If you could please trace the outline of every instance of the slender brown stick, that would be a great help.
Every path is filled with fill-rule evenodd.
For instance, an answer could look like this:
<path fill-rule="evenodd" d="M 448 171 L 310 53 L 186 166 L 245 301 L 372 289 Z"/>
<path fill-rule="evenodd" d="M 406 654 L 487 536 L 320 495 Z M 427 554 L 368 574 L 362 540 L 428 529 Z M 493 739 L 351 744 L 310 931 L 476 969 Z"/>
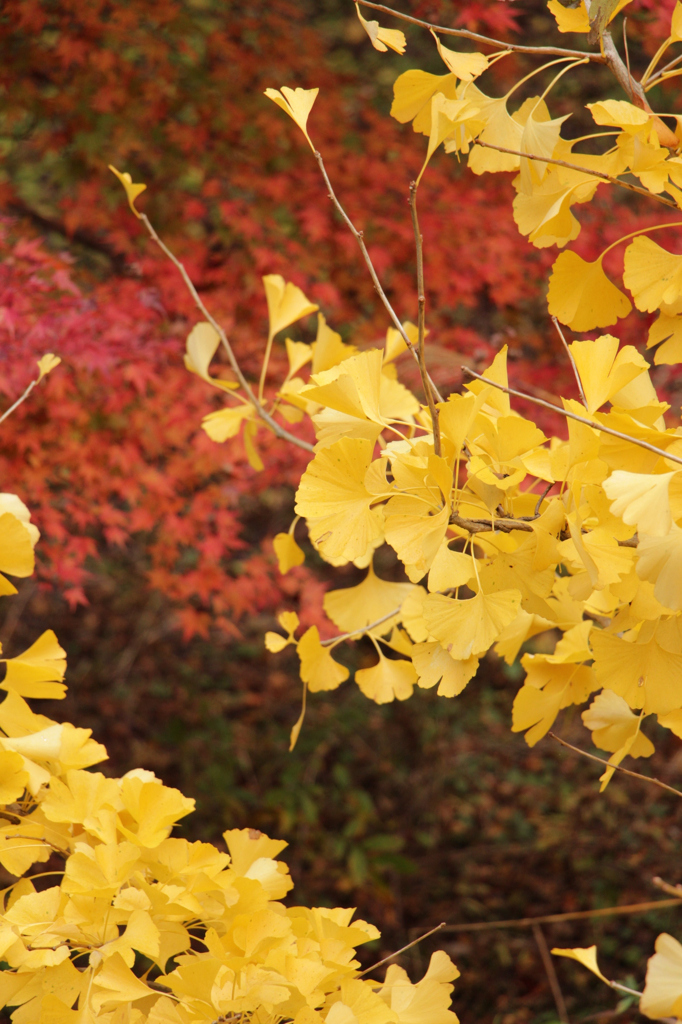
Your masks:
<path fill-rule="evenodd" d="M 0 417 L 0 424 L 6 420 L 29 396 L 41 379 L 40 377 L 32 381 L 31 381 L 23 393 Z"/>
<path fill-rule="evenodd" d="M 390 619 L 399 614 L 401 610 L 401 605 L 379 619 L 357 630 L 345 633 L 321 642 L 321 646 L 331 646 L 343 640 L 369 633 L 373 629 Z"/>
<path fill-rule="evenodd" d="M 484 142 L 476 139 L 474 144 L 482 147 L 532 160 L 564 167 L 584 173 L 619 186 L 630 191 L 643 195 L 675 210 L 680 209 L 675 202 L 654 194 L 642 187 L 623 181 L 619 178 L 600 171 L 593 170 L 562 160 L 534 155 Z"/>
<path fill-rule="evenodd" d="M 601 53 L 593 52 L 585 52 L 555 47 L 534 47 L 508 43 L 464 29 L 458 29 L 437 25 L 431 22 L 416 18 L 370 0 L 357 0 L 361 5 L 392 16 L 411 24 L 421 27 L 431 29 L 440 34 L 462 37 L 475 42 L 517 52 L 541 55 L 553 55 L 582 58 L 586 57 L 597 63 L 607 63 Z"/>
<path fill-rule="evenodd" d="M 682 899 L 682 887 L 678 884 L 674 886 L 666 882 L 658 876 L 652 877 L 652 884 L 663 891 Z"/>
<path fill-rule="evenodd" d="M 645 90 L 651 88 L 656 82 L 660 78 L 664 76 L 666 72 L 677 66 L 682 60 L 682 54 L 672 60 L 657 72 L 646 80 Z"/>
<path fill-rule="evenodd" d="M 426 298 L 425 293 L 423 259 L 423 239 L 419 226 L 417 208 L 417 182 L 413 180 L 410 184 L 409 198 L 415 241 L 417 272 L 418 302 L 418 344 L 417 349 L 419 366 L 423 388 L 431 416 L 434 442 L 434 451 L 437 456 L 441 456 L 441 440 L 439 422 L 439 413 L 435 402 L 430 379 L 426 368 L 425 357 L 425 306 Z"/>
<path fill-rule="evenodd" d="M 276 422 L 266 411 L 252 390 L 241 369 L 225 332 L 206 307 L 191 279 L 183 263 L 175 256 L 158 235 L 146 214 L 140 214 L 139 218 L 144 224 L 151 238 L 179 271 L 188 290 L 199 310 L 217 332 L 232 368 L 249 401 L 254 407 L 258 415 L 280 439 L 289 441 L 305 451 L 315 452 L 312 444 L 292 434 Z"/>
<path fill-rule="evenodd" d="M 652 910 L 668 908 L 682 904 L 682 897 L 674 899 L 659 900 L 629 905 L 601 908 L 585 911 L 578 911 L 533 917 L 466 924 L 446 925 L 443 931 L 449 932 L 481 931 L 512 927 L 532 927 L 537 924 L 551 924 L 577 920 L 586 920 L 594 918 L 651 912 Z"/>
<path fill-rule="evenodd" d="M 588 409 L 588 404 L 577 367 L 569 346 L 558 320 L 556 316 L 552 316 L 551 319 L 559 335 L 572 367 L 583 405 Z"/>
<path fill-rule="evenodd" d="M 327 188 L 329 197 L 340 215 L 357 241 L 376 290 L 395 327 L 398 331 L 418 364 L 419 364 L 419 356 L 400 320 L 387 297 L 381 284 L 365 244 L 363 232 L 357 230 L 336 195 L 332 186 L 321 154 L 316 150 L 314 154 L 319 166 Z M 428 381 L 438 401 L 444 400 L 429 375 Z"/>
<path fill-rule="evenodd" d="M 536 922 L 532 927 L 534 936 L 549 983 L 556 1006 L 559 1019 L 564 1024 L 569 1024 L 569 1019 L 565 1002 L 554 966 L 541 926 Z"/>
<path fill-rule="evenodd" d="M 589 753 L 569 743 L 558 736 L 554 732 L 550 731 L 548 735 L 565 747 L 586 758 L 601 764 L 608 768 L 614 769 L 621 772 L 626 775 L 649 783 L 675 795 L 682 798 L 682 793 L 674 788 L 653 777 L 649 777 L 639 773 L 626 769 L 619 765 L 611 764 L 605 760 Z"/>
<path fill-rule="evenodd" d="M 437 926 L 423 934 L 400 949 L 381 960 L 354 977 L 359 978 L 383 965 L 421 942 L 430 936 L 446 927 L 446 923 L 442 922 Z"/>
<path fill-rule="evenodd" d="M 465 366 L 461 366 L 462 372 L 502 391 L 508 394 L 531 402 L 545 408 L 566 418 L 572 419 L 590 427 L 595 430 L 605 433 L 643 448 L 671 461 L 682 465 L 682 457 L 667 453 L 663 450 L 640 439 L 635 438 L 601 424 L 597 421 L 588 419 L 561 408 L 551 403 L 511 388 L 505 387 L 479 374 Z"/>

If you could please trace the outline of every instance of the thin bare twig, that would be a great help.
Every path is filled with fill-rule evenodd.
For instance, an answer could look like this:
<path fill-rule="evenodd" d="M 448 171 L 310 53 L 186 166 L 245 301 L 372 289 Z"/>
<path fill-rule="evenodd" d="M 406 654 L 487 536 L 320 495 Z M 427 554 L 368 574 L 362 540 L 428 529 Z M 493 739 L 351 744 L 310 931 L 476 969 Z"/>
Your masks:
<path fill-rule="evenodd" d="M 539 517 L 542 503 L 545 498 L 554 484 L 554 481 L 550 481 L 546 486 L 544 490 L 541 494 L 536 505 L 534 512 L 534 518 Z"/>
<path fill-rule="evenodd" d="M 425 357 L 425 306 L 426 298 L 425 293 L 423 259 L 423 240 L 419 226 L 417 208 L 417 182 L 413 180 L 410 184 L 409 199 L 415 241 L 417 272 L 418 304 L 418 343 L 417 350 L 419 366 L 423 388 L 431 416 L 434 442 L 434 452 L 437 456 L 441 456 L 441 440 L 439 422 L 439 413 L 435 402 L 430 379 L 426 368 Z"/>
<path fill-rule="evenodd" d="M 665 75 L 669 71 L 678 65 L 682 60 L 682 55 L 680 55 L 668 63 L 655 74 L 648 78 L 646 82 L 646 89 L 653 87 L 657 80 Z"/>
<path fill-rule="evenodd" d="M 401 610 L 401 605 L 377 620 L 357 630 L 345 633 L 327 640 L 321 641 L 321 646 L 331 646 L 343 640 L 366 634 L 384 622 L 399 614 Z"/>
<path fill-rule="evenodd" d="M 442 922 L 437 926 L 428 931 L 395 952 L 391 954 L 355 976 L 357 978 L 363 977 L 365 974 L 369 973 L 400 955 L 421 942 L 430 936 L 442 930 L 446 927 L 446 923 Z"/>
<path fill-rule="evenodd" d="M 139 218 L 144 224 L 151 238 L 179 271 L 187 288 L 197 307 L 218 334 L 231 366 L 249 401 L 254 407 L 258 415 L 280 439 L 286 440 L 313 454 L 314 448 L 312 444 L 292 434 L 276 422 L 263 407 L 243 374 L 230 343 L 224 330 L 209 311 L 197 291 L 183 263 L 175 256 L 158 235 L 146 214 L 139 214 Z"/>
<path fill-rule="evenodd" d="M 476 139 L 474 144 L 482 147 L 532 160 L 564 167 L 581 172 L 619 186 L 625 189 L 645 196 L 677 211 L 679 208 L 675 202 L 654 194 L 642 187 L 623 181 L 619 178 L 600 171 L 593 170 L 559 159 L 534 155 L 484 142 Z"/>
<path fill-rule="evenodd" d="M 457 932 L 492 930 L 499 928 L 532 927 L 536 925 L 560 923 L 576 920 L 584 920 L 603 917 L 644 913 L 654 910 L 668 908 L 682 904 L 682 896 L 674 899 L 652 901 L 629 905 L 617 906 L 584 911 L 578 911 L 533 917 L 466 924 L 445 925 L 444 931 L 452 933 Z"/>
<path fill-rule="evenodd" d="M 419 356 L 400 320 L 387 297 L 379 279 L 364 241 L 363 232 L 357 230 L 336 195 L 332 186 L 321 154 L 316 150 L 314 154 L 327 187 L 329 197 L 340 215 L 355 238 L 359 246 L 376 290 L 395 327 L 398 331 L 418 364 L 419 364 Z M 444 400 L 428 374 L 427 378 L 433 393 L 439 402 Z"/>
<path fill-rule="evenodd" d="M 682 798 L 682 793 L 674 788 L 653 777 L 649 777 L 639 773 L 626 769 L 619 765 L 611 764 L 607 761 L 569 743 L 551 731 L 547 734 L 563 746 L 586 758 L 601 764 L 608 768 L 614 769 L 627 775 L 649 783 L 675 795 Z"/>
<path fill-rule="evenodd" d="M 626 59 L 626 65 L 628 77 L 630 84 L 630 94 L 632 97 L 632 86 L 633 80 L 631 72 L 627 36 L 627 18 L 626 15 L 623 19 L 623 24 L 622 28 L 623 32 L 623 42 Z"/>
<path fill-rule="evenodd" d="M 596 421 L 585 418 L 548 402 L 512 388 L 506 387 L 494 381 L 479 374 L 465 366 L 461 366 L 462 372 L 508 394 L 541 406 L 566 418 L 574 420 L 588 426 L 593 429 L 610 435 L 643 448 L 665 459 L 682 465 L 682 457 L 678 457 L 644 441 L 608 427 Z"/>
<path fill-rule="evenodd" d="M 552 316 L 551 319 L 559 335 L 572 367 L 582 402 L 587 410 L 588 404 L 583 388 L 581 379 L 574 359 L 567 341 L 558 320 L 556 316 Z"/>
<path fill-rule="evenodd" d="M 385 5 L 365 0 L 357 0 L 362 5 L 389 15 L 416 26 L 434 30 L 437 33 L 465 38 L 480 44 L 498 47 L 516 52 L 540 55 L 553 55 L 582 58 L 586 57 L 597 63 L 606 64 L 605 58 L 598 52 L 585 52 L 555 47 L 535 47 L 508 43 L 464 29 L 457 29 L 438 25 L 403 13 Z"/>
<path fill-rule="evenodd" d="M 678 897 L 678 898 L 682 899 L 682 886 L 678 884 L 676 885 L 671 885 L 658 876 L 654 876 L 652 879 L 652 884 L 663 891 Z"/>
<path fill-rule="evenodd" d="M 532 927 L 534 936 L 556 1006 L 559 1019 L 564 1024 L 569 1024 L 569 1019 L 565 1002 L 551 956 L 540 924 L 536 922 Z"/>
<path fill-rule="evenodd" d="M 6 420 L 29 396 L 41 379 L 40 377 L 30 382 L 23 394 L 0 416 L 0 424 Z"/>

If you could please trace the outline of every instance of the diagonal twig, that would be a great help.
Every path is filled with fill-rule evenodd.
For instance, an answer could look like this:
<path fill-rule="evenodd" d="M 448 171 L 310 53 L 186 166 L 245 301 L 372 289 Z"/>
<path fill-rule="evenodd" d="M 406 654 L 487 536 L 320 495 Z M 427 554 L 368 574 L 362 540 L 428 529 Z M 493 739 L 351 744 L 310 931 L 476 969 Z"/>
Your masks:
<path fill-rule="evenodd" d="M 563 1024 L 569 1024 L 569 1020 L 566 1005 L 553 962 L 540 924 L 536 922 L 532 927 L 534 936 L 556 1006 L 559 1019 Z"/>
<path fill-rule="evenodd" d="M 545 47 L 535 47 L 509 43 L 479 34 L 469 30 L 441 26 L 403 13 L 385 5 L 367 0 L 357 0 L 361 5 L 395 17 L 410 24 L 425 28 L 432 29 L 437 33 L 465 38 L 475 42 L 517 52 L 540 55 L 554 55 L 583 58 L 587 57 L 594 62 L 603 64 L 607 62 L 600 52 L 585 52 L 549 46 Z"/>
<path fill-rule="evenodd" d="M 551 319 L 559 335 L 572 367 L 582 402 L 586 409 L 588 408 L 588 403 L 583 388 L 581 379 L 572 353 L 556 316 L 552 316 Z"/>
<path fill-rule="evenodd" d="M 359 978 L 383 965 L 416 945 L 435 933 L 440 931 L 446 928 L 446 922 L 441 922 L 440 924 L 423 934 L 400 949 L 379 961 L 354 977 Z"/>
<path fill-rule="evenodd" d="M 418 343 L 417 350 L 419 367 L 424 391 L 431 416 L 434 442 L 434 452 L 436 456 L 441 456 L 441 440 L 439 422 L 439 413 L 435 403 L 431 382 L 426 368 L 424 347 L 425 343 L 425 305 L 426 301 L 424 279 L 423 252 L 423 240 L 419 226 L 417 208 L 417 182 L 410 182 L 409 200 L 415 240 L 417 272 L 418 302 Z"/>
<path fill-rule="evenodd" d="M 547 734 L 563 746 L 586 758 L 601 764 L 607 768 L 614 769 L 627 775 L 649 783 L 675 795 L 682 798 L 682 792 L 656 778 L 647 776 L 624 768 L 620 765 L 612 764 L 603 759 L 569 743 L 551 731 Z"/>
<path fill-rule="evenodd" d="M 531 927 L 535 925 L 560 923 L 577 920 L 586 920 L 594 918 L 643 913 L 659 909 L 665 909 L 682 904 L 682 896 L 672 899 L 658 900 L 629 905 L 617 906 L 584 911 L 577 911 L 526 918 L 447 925 L 443 930 L 448 933 L 493 930 L 498 928 Z M 672 886 L 668 888 L 664 891 L 672 890 Z M 658 888 L 665 888 L 662 884 Z M 655 883 L 660 880 L 654 879 Z"/>
<path fill-rule="evenodd" d="M 667 452 L 641 439 L 632 437 L 626 434 L 604 425 L 595 420 L 591 420 L 548 402 L 512 388 L 506 387 L 494 381 L 479 374 L 465 366 L 461 366 L 462 372 L 477 379 L 482 382 L 506 393 L 541 406 L 564 417 L 582 423 L 595 430 L 608 434 L 652 452 L 665 459 L 682 465 L 682 458 Z"/>

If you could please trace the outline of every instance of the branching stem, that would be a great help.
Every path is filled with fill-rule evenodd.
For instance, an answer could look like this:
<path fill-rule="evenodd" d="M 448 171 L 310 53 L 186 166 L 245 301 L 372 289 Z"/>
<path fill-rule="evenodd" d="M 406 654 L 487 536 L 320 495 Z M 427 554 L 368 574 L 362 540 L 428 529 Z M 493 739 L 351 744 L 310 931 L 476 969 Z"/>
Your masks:
<path fill-rule="evenodd" d="M 440 931 L 446 927 L 446 922 L 441 922 L 440 924 L 423 934 L 400 949 L 393 953 L 356 975 L 355 978 L 360 978 L 369 973 L 382 966 L 421 942 L 432 935 Z"/>
<path fill-rule="evenodd" d="M 544 400 L 502 385 L 473 371 L 467 367 L 461 366 L 462 372 L 477 379 L 486 384 L 513 396 L 523 399 L 547 409 L 566 418 L 572 419 L 600 432 L 605 433 L 645 449 L 669 461 L 682 465 L 682 458 L 657 447 L 641 439 L 632 437 L 626 434 L 608 427 L 595 420 L 591 420 L 569 411 Z"/>
<path fill-rule="evenodd" d="M 195 304 L 207 321 L 211 324 L 218 334 L 231 366 L 250 403 L 254 406 L 258 415 L 279 438 L 290 442 L 303 450 L 314 453 L 314 446 L 303 439 L 297 437 L 278 424 L 267 412 L 252 390 L 240 367 L 225 331 L 208 310 L 196 289 L 184 265 L 160 238 L 146 214 L 140 214 L 139 218 L 144 224 L 151 238 L 178 270 Z"/>
<path fill-rule="evenodd" d="M 376 290 L 395 327 L 398 331 L 418 364 L 419 364 L 419 356 L 407 333 L 384 291 L 373 264 L 364 241 L 363 233 L 357 230 L 336 195 L 332 186 L 321 154 L 315 150 L 315 156 L 326 185 L 329 197 L 340 215 L 357 241 Z M 443 401 L 441 396 L 430 377 L 427 378 L 437 400 Z"/>
<path fill-rule="evenodd" d="M 415 240 L 417 275 L 418 301 L 418 343 L 417 350 L 419 366 L 423 388 L 431 416 L 434 442 L 434 451 L 437 457 L 441 455 L 441 440 L 439 422 L 439 413 L 435 402 L 430 379 L 426 368 L 425 357 L 425 306 L 426 300 L 424 278 L 423 249 L 423 238 L 420 232 L 417 209 L 417 181 L 410 183 L 409 200 Z"/>

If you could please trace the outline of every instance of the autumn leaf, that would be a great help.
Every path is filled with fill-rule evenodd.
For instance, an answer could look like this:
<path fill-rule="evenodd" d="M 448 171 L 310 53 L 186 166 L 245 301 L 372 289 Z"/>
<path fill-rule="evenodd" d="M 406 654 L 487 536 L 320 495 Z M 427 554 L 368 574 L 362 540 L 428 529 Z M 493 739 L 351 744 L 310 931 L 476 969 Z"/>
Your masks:
<path fill-rule="evenodd" d="M 655 953 L 648 961 L 645 985 L 639 1005 L 640 1013 L 654 1020 L 669 1017 L 679 1018 L 682 1013 L 682 945 L 673 937 L 666 933 L 662 933 L 656 938 Z"/>
<path fill-rule="evenodd" d="M 516 616 L 522 596 L 518 590 L 504 590 L 488 595 L 480 592 L 471 599 L 463 600 L 454 599 L 438 594 L 430 594 L 424 604 L 424 617 L 431 634 L 437 638 L 452 657 L 462 661 L 485 652 Z"/>
<path fill-rule="evenodd" d="M 670 304 L 676 302 L 682 295 L 682 257 L 669 253 L 647 237 L 639 236 L 626 248 L 624 260 L 624 282 L 632 294 L 637 308 L 643 311 L 653 312 L 664 303 Z"/>
<path fill-rule="evenodd" d="M 612 325 L 619 319 L 628 315 L 632 307 L 626 296 L 608 279 L 603 271 L 601 257 L 594 263 L 586 262 L 574 252 L 568 251 L 560 254 L 554 264 L 550 278 L 547 298 L 549 313 L 575 331 L 581 332 Z"/>
<path fill-rule="evenodd" d="M 561 956 L 575 960 L 580 963 L 602 980 L 608 984 L 608 982 L 600 970 L 597 963 L 597 948 L 595 944 L 594 946 L 587 948 L 575 948 L 569 949 L 553 948 L 551 951 L 553 955 Z"/>
<path fill-rule="evenodd" d="M 319 88 L 307 90 L 299 87 L 295 89 L 283 86 L 280 91 L 272 88 L 266 89 L 264 94 L 274 102 L 292 118 L 304 134 L 311 148 L 315 153 L 315 149 L 307 130 L 307 123 L 309 115 L 319 92 Z"/>
<path fill-rule="evenodd" d="M 411 661 L 389 659 L 379 650 L 379 661 L 373 666 L 355 671 L 355 681 L 363 693 L 377 704 L 391 703 L 395 698 L 402 701 L 408 699 L 412 695 L 413 687 L 417 680 L 417 672 Z"/>
<path fill-rule="evenodd" d="M 113 165 L 108 165 L 110 170 L 114 173 L 124 187 L 131 211 L 138 219 L 142 216 L 136 209 L 134 203 L 137 197 L 147 188 L 146 184 L 133 184 L 131 176 L 129 172 L 119 172 Z"/>
<path fill-rule="evenodd" d="M 619 351 L 619 340 L 611 335 L 604 335 L 593 341 L 573 342 L 569 348 L 579 374 L 589 413 L 594 413 L 624 387 L 649 368 L 647 362 L 633 346 L 627 346 Z"/>
<path fill-rule="evenodd" d="M 377 21 L 366 21 L 361 14 L 359 5 L 356 1 L 356 12 L 359 20 L 375 49 L 381 52 L 386 52 L 389 48 L 401 55 L 404 53 L 406 46 L 406 41 L 404 33 L 399 30 L 382 28 Z"/>
<path fill-rule="evenodd" d="M 348 670 L 333 659 L 330 647 L 323 647 L 320 641 L 319 632 L 316 626 L 312 626 L 303 635 L 296 646 L 300 661 L 300 674 L 311 693 L 336 689 L 349 675 Z"/>
<path fill-rule="evenodd" d="M 271 339 L 282 330 L 305 316 L 317 311 L 318 306 L 308 300 L 300 288 L 290 282 L 286 282 L 282 276 L 277 274 L 263 276 L 263 283 L 265 287 L 269 318 L 269 335 Z"/>

